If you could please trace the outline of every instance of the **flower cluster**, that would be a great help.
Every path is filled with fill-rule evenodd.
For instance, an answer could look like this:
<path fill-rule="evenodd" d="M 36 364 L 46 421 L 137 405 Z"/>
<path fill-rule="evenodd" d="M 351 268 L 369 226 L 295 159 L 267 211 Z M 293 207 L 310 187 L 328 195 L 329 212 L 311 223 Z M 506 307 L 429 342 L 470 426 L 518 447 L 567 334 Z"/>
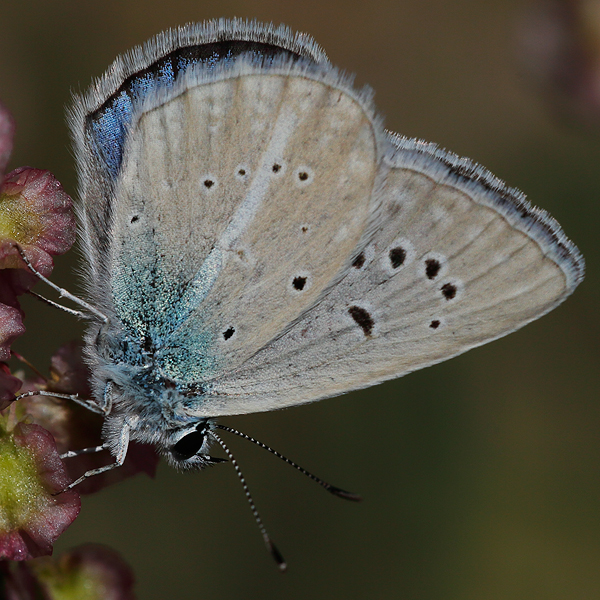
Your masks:
<path fill-rule="evenodd" d="M 18 250 L 18 245 L 36 269 L 45 276 L 49 275 L 53 266 L 52 256 L 65 253 L 75 241 L 75 224 L 70 197 L 65 193 L 61 185 L 50 172 L 23 166 L 3 176 L 11 152 L 14 126 L 10 113 L 0 103 L 0 361 L 6 361 L 11 355 L 10 348 L 15 339 L 24 333 L 23 313 L 17 297 L 28 291 L 38 280 L 25 265 Z M 7 407 L 21 386 L 21 382 L 11 374 L 6 365 L 0 366 L 0 410 Z"/>
<path fill-rule="evenodd" d="M 130 568 L 114 550 L 100 545 L 88 544 L 76 548 L 62 555 L 56 560 L 49 557 L 44 557 L 25 563 L 0 563 L 0 595 L 8 600 L 80 600 L 84 598 L 91 600 L 134 600 L 133 587 L 134 579 Z"/>
<path fill-rule="evenodd" d="M 56 540 L 78 515 L 81 505 L 80 494 L 94 492 L 109 484 L 142 471 L 153 477 L 159 459 L 152 448 L 131 444 L 123 467 L 84 480 L 75 490 L 67 487 L 82 474 L 114 460 L 107 451 L 80 454 L 63 462 L 61 452 L 101 446 L 102 417 L 68 399 L 51 396 L 52 392 L 62 395 L 90 398 L 88 367 L 82 358 L 81 345 L 75 342 L 60 348 L 52 358 L 48 378 L 34 369 L 30 378 L 12 373 L 8 363 L 11 358 L 29 363 L 11 349 L 13 342 L 25 332 L 24 314 L 18 297 L 28 292 L 39 280 L 22 258 L 23 253 L 33 268 L 47 278 L 53 269 L 53 257 L 69 250 L 75 240 L 75 222 L 71 200 L 51 172 L 23 166 L 4 175 L 12 148 L 14 123 L 8 110 L 0 103 L 0 596 L 16 600 L 39 598 L 132 598 L 132 577 L 128 568 L 112 550 L 96 546 L 84 546 L 56 560 L 49 558 Z M 80 594 L 83 589 L 94 594 Z M 20 397 L 26 391 L 34 394 Z"/>

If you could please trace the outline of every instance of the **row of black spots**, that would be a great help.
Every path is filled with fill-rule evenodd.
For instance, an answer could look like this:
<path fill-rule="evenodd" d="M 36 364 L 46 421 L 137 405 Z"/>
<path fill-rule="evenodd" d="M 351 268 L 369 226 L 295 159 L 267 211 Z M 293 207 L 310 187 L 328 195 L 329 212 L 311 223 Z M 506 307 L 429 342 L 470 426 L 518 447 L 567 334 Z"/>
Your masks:
<path fill-rule="evenodd" d="M 305 290 L 307 286 L 308 282 L 308 276 L 302 275 L 297 275 L 292 279 L 291 284 L 292 290 L 295 292 L 301 292 Z M 231 339 L 235 333 L 235 329 L 233 326 L 229 326 L 222 334 L 224 341 Z"/>
<path fill-rule="evenodd" d="M 312 171 L 307 167 L 299 167 L 296 172 L 295 176 L 300 184 L 309 184 L 312 180 Z M 274 176 L 284 174 L 285 168 L 283 161 L 274 161 L 271 166 L 270 169 Z M 216 186 L 217 182 L 216 178 L 210 175 L 202 178 L 201 179 L 202 184 L 208 191 Z M 235 171 L 235 176 L 239 179 L 246 180 L 249 173 L 248 168 L 240 164 Z"/>
<path fill-rule="evenodd" d="M 201 184 L 203 188 L 207 191 L 211 191 L 216 188 L 218 183 L 217 178 L 211 175 L 206 175 L 201 178 Z M 240 166 L 236 169 L 235 174 L 237 178 L 242 180 L 246 180 L 248 171 L 245 167 Z"/>
<path fill-rule="evenodd" d="M 393 272 L 397 270 L 401 267 L 408 263 L 409 253 L 409 248 L 400 244 L 389 249 L 388 255 L 389 264 Z M 442 258 L 433 257 L 424 258 L 425 274 L 428 279 L 433 280 L 441 273 L 442 267 Z"/>
<path fill-rule="evenodd" d="M 354 305 L 348 308 L 348 312 L 357 325 L 361 328 L 365 336 L 366 337 L 370 337 L 373 331 L 375 324 L 375 322 L 371 315 L 365 308 Z"/>
<path fill-rule="evenodd" d="M 294 177 L 299 185 L 303 186 L 311 183 L 313 179 L 313 174 L 311 169 L 305 166 L 300 166 L 295 170 Z M 274 161 L 271 167 L 272 175 L 282 175 L 285 171 L 285 163 L 282 161 Z"/>
<path fill-rule="evenodd" d="M 402 246 L 397 246 L 392 248 L 388 252 L 388 257 L 391 269 L 396 270 L 402 266 L 406 261 L 409 252 Z M 367 259 L 365 252 L 363 251 L 355 257 L 351 264 L 352 267 L 358 270 L 362 269 L 366 263 Z"/>
<path fill-rule="evenodd" d="M 436 279 L 441 274 L 444 264 L 444 258 L 434 256 L 430 256 L 424 259 L 425 271 L 426 278 L 432 281 Z M 458 288 L 456 284 L 451 282 L 445 282 L 439 289 L 443 297 L 448 301 L 455 299 L 458 292 Z M 432 321 L 431 327 L 435 329 L 435 328 L 439 327 L 439 323 L 435 325 L 436 321 Z"/>
<path fill-rule="evenodd" d="M 406 244 L 398 244 L 389 249 L 387 253 L 387 259 L 392 272 L 396 271 L 409 262 L 411 254 L 413 253 L 411 243 L 406 241 Z M 364 252 L 360 252 L 354 259 L 351 264 L 355 269 L 359 270 L 363 268 L 367 261 L 367 256 Z"/>

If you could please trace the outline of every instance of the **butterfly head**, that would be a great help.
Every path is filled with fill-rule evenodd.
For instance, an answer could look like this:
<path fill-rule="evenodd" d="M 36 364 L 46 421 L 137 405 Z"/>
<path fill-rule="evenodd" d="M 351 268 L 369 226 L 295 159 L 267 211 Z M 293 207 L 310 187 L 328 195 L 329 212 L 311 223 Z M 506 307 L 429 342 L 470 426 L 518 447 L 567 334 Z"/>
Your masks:
<path fill-rule="evenodd" d="M 224 461 L 224 459 L 212 457 L 208 454 L 212 439 L 211 432 L 213 425 L 211 421 L 203 419 L 194 425 L 170 432 L 163 439 L 161 446 L 162 453 L 171 466 L 182 470 L 193 469 L 199 469 Z"/>
<path fill-rule="evenodd" d="M 200 469 L 224 461 L 208 454 L 212 442 L 217 438 L 211 433 L 216 426 L 211 419 L 197 417 L 175 418 L 170 406 L 156 402 L 147 404 L 142 411 L 127 395 L 121 395 L 124 388 L 118 387 L 113 384 L 110 388 L 110 395 L 113 396 L 111 410 L 105 417 L 102 435 L 105 441 L 105 445 L 117 459 L 125 457 L 129 443 L 133 441 L 154 447 L 172 467 L 182 470 Z"/>

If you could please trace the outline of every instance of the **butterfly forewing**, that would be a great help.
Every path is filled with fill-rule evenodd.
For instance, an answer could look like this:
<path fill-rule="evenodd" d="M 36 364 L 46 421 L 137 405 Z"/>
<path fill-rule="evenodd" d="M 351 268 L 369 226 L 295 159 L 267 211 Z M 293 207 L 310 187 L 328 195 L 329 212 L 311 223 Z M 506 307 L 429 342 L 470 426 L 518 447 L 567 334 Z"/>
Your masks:
<path fill-rule="evenodd" d="M 118 318 L 139 337 L 149 336 L 156 345 L 155 363 L 167 379 L 188 383 L 214 378 L 235 369 L 277 336 L 317 300 L 338 275 L 363 236 L 371 215 L 379 152 L 375 124 L 364 99 L 345 92 L 330 66 L 321 68 L 319 80 L 294 67 L 281 72 L 248 68 L 215 80 L 189 80 L 185 86 L 157 106 L 144 111 L 132 128 L 118 186 L 112 247 L 112 293 Z"/>

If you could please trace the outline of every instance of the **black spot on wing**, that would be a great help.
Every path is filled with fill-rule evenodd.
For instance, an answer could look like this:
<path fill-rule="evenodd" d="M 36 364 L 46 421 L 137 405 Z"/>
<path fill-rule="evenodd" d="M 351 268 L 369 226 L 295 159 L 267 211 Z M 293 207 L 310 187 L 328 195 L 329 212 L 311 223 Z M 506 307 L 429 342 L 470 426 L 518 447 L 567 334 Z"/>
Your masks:
<path fill-rule="evenodd" d="M 361 307 L 356 306 L 352 306 L 348 308 L 348 312 L 354 320 L 361 328 L 365 336 L 370 336 L 373 330 L 375 324 L 373 319 L 367 310 Z"/>
<path fill-rule="evenodd" d="M 399 268 L 405 262 L 407 254 L 405 249 L 401 247 L 394 247 L 389 252 L 389 257 L 392 268 L 395 269 Z"/>
<path fill-rule="evenodd" d="M 293 279 L 293 280 L 292 284 L 295 290 L 299 291 L 303 290 L 306 284 L 307 280 L 307 278 L 302 276 L 298 276 Z"/>
<path fill-rule="evenodd" d="M 352 263 L 352 266 L 357 269 L 361 269 L 364 265 L 366 259 L 364 253 L 361 252 L 354 260 Z"/>
<path fill-rule="evenodd" d="M 441 291 L 446 300 L 451 300 L 456 297 L 457 289 L 455 285 L 450 283 L 446 283 L 441 287 Z"/>
<path fill-rule="evenodd" d="M 428 279 L 435 279 L 439 273 L 441 267 L 441 263 L 436 259 L 430 258 L 425 260 L 425 272 Z"/>

